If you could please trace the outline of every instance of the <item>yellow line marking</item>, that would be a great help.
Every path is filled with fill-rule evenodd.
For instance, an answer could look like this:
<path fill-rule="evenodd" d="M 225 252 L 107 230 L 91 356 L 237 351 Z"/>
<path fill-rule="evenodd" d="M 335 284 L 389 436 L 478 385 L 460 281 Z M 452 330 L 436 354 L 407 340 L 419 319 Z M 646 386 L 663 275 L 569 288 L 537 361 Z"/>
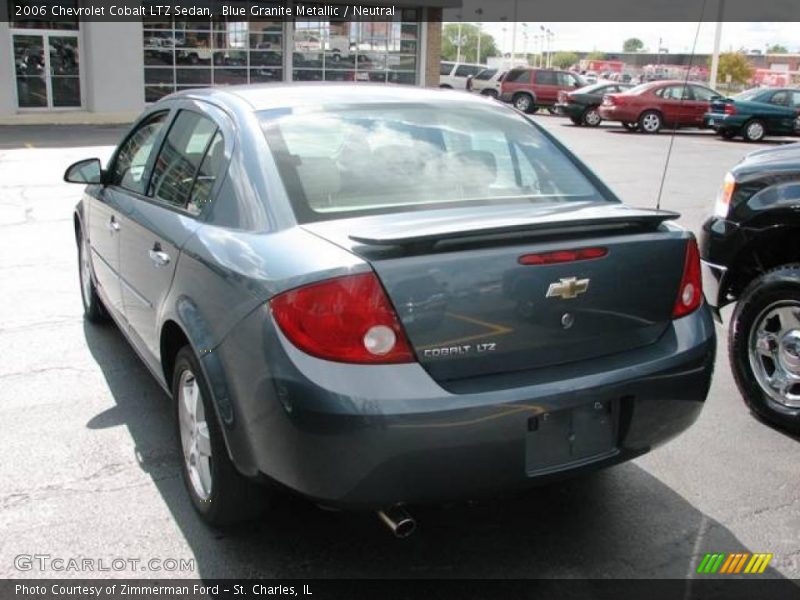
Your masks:
<path fill-rule="evenodd" d="M 765 556 L 764 560 L 761 565 L 760 569 L 757 573 L 764 573 L 768 565 L 773 557 L 773 553 L 770 553 Z"/>
<path fill-rule="evenodd" d="M 752 572 L 753 568 L 760 560 L 760 555 L 757 554 L 753 554 L 751 559 L 744 570 L 744 574 L 748 574 Z"/>
<path fill-rule="evenodd" d="M 514 331 L 513 328 L 497 324 L 484 321 L 463 315 L 446 312 L 446 316 L 491 329 L 491 331 L 485 333 L 472 335 L 440 342 L 419 347 L 420 350 L 423 350 L 458 344 L 485 338 L 492 335 L 496 336 L 505 335 Z"/>

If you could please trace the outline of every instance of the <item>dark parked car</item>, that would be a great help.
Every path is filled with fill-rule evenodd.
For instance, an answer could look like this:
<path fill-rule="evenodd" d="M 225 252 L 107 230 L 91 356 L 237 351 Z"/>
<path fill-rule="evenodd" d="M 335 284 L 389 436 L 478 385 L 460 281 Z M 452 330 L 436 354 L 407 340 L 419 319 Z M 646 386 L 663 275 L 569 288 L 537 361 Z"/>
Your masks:
<path fill-rule="evenodd" d="M 598 110 L 604 95 L 626 91 L 632 87 L 629 84 L 602 82 L 586 86 L 570 92 L 566 91 L 559 92 L 556 107 L 558 113 L 569 117 L 574 125 L 586 125 L 592 127 L 598 126 L 602 121 Z"/>
<path fill-rule="evenodd" d="M 89 184 L 73 216 L 85 313 L 92 322 L 110 315 L 173 400 L 186 484 L 193 505 L 205 520 L 215 525 L 245 518 L 266 506 L 257 480 L 268 480 L 329 506 L 378 509 L 400 536 L 414 524 L 397 505 L 470 497 L 493 490 L 513 488 L 634 458 L 678 435 L 699 416 L 709 387 L 715 348 L 714 322 L 702 298 L 698 250 L 692 234 L 670 223 L 676 213 L 626 207 L 568 150 L 519 112 L 486 98 L 449 91 L 382 86 L 272 85 L 185 91 L 155 103 L 137 120 L 103 171 L 95 158 L 74 164 L 65 179 Z"/>
<path fill-rule="evenodd" d="M 533 112 L 539 108 L 549 108 L 553 110 L 558 100 L 558 94 L 562 91 L 571 91 L 585 86 L 584 80 L 578 75 L 572 72 L 547 69 L 535 69 L 524 67 L 519 67 L 509 70 L 506 74 L 501 84 L 500 99 L 505 102 L 510 102 L 519 110 L 526 113 Z"/>
<path fill-rule="evenodd" d="M 769 135 L 783 136 L 800 134 L 800 89 L 752 89 L 731 98 L 721 98 L 713 101 L 705 117 L 705 124 L 727 139 L 732 139 L 739 135 L 748 142 L 759 142 Z"/>
<path fill-rule="evenodd" d="M 721 96 L 717 92 L 700 84 L 678 81 L 656 81 L 639 85 L 622 93 L 608 94 L 603 98 L 599 111 L 601 119 L 620 122 L 629 130 L 637 130 L 650 134 L 658 133 L 664 127 L 702 127 L 704 123 L 704 116 L 708 109 L 712 100 Z"/>
<path fill-rule="evenodd" d="M 751 153 L 727 174 L 716 203 L 714 214 L 704 225 L 701 237 L 701 250 L 708 300 L 720 320 L 720 308 L 736 302 L 730 323 L 729 358 L 738 387 L 748 406 L 757 414 L 784 427 L 800 432 L 800 143 Z"/>

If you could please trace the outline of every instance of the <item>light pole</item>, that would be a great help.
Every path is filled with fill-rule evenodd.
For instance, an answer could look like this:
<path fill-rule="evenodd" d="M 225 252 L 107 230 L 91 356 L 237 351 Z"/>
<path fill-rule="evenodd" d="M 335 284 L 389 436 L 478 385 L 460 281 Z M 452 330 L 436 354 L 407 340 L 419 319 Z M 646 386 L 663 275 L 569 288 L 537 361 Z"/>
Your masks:
<path fill-rule="evenodd" d="M 719 0 L 718 11 L 715 34 L 714 45 L 711 64 L 709 85 L 712 89 L 716 89 L 718 75 L 720 47 L 724 4 L 724 0 Z"/>
<path fill-rule="evenodd" d="M 482 22 L 479 20 L 477 23 L 477 50 L 476 63 L 481 64 L 481 42 L 482 26 Z M 479 8 L 475 10 L 476 15 L 480 18 L 483 13 L 483 9 Z"/>
<path fill-rule="evenodd" d="M 457 31 L 457 55 L 456 62 L 459 63 L 461 62 L 461 55 L 462 33 L 462 24 L 459 19 Z M 460 18 L 460 14 L 459 17 Z"/>

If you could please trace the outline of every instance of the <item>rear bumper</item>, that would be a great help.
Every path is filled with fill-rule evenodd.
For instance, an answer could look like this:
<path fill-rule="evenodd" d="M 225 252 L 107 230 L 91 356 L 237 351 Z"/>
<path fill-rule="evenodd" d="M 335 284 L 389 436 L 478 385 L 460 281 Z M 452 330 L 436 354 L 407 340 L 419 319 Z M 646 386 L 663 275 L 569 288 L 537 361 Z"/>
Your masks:
<path fill-rule="evenodd" d="M 728 115 L 721 113 L 705 113 L 703 120 L 703 126 L 717 131 L 726 130 L 732 130 L 739 129 L 743 124 L 743 118 L 737 115 Z"/>
<path fill-rule="evenodd" d="M 262 474 L 301 494 L 330 505 L 353 508 L 377 508 L 401 502 L 433 502 L 462 499 L 521 487 L 634 458 L 677 435 L 696 421 L 709 389 L 715 351 L 715 329 L 707 306 L 673 323 L 655 345 L 599 359 L 509 376 L 489 382 L 479 378 L 461 385 L 458 394 L 444 390 L 417 364 L 366 367 L 326 362 L 303 354 L 282 337 L 263 316 L 249 316 L 215 352 L 224 366 L 236 416 L 226 432 L 235 464 L 248 475 Z M 538 431 L 532 430 L 531 420 L 599 403 L 613 403 L 618 414 L 611 451 L 558 465 L 543 471 L 535 466 Z M 577 426 L 573 437 L 584 435 Z"/>
<path fill-rule="evenodd" d="M 558 114 L 572 118 L 577 119 L 581 117 L 586 107 L 584 106 L 572 103 L 557 103 L 555 107 L 558 113 Z"/>
<path fill-rule="evenodd" d="M 636 122 L 638 118 L 638 115 L 627 109 L 616 105 L 600 105 L 598 111 L 603 120 L 625 122 Z"/>

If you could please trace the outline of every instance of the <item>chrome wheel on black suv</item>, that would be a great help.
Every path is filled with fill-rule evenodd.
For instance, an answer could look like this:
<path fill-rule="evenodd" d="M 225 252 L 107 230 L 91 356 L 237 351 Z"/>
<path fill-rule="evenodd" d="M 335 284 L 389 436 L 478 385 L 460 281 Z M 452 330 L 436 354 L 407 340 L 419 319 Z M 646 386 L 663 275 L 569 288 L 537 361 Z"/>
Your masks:
<path fill-rule="evenodd" d="M 752 410 L 766 419 L 788 428 L 800 431 L 800 265 L 790 265 L 773 270 L 752 282 L 737 305 L 731 325 L 730 338 L 730 359 L 737 384 L 745 400 Z"/>

